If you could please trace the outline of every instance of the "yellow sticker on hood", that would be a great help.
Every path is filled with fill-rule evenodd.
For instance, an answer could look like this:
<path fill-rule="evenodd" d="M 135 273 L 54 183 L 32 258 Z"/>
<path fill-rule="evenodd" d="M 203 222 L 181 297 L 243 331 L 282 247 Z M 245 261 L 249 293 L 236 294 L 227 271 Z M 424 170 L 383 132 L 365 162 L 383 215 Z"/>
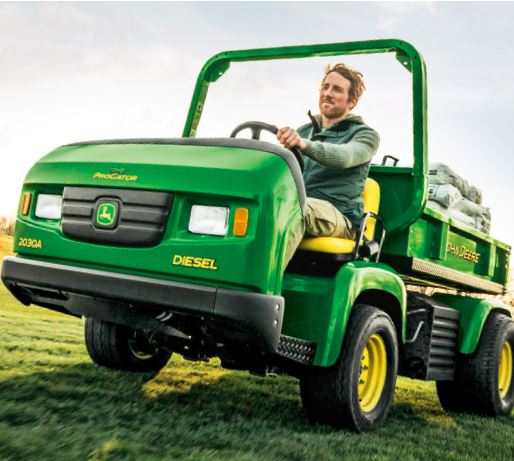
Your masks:
<path fill-rule="evenodd" d="M 190 256 L 174 255 L 173 257 L 172 264 L 176 266 L 180 266 L 196 268 L 212 270 L 217 270 L 215 259 L 209 258 L 196 257 Z"/>

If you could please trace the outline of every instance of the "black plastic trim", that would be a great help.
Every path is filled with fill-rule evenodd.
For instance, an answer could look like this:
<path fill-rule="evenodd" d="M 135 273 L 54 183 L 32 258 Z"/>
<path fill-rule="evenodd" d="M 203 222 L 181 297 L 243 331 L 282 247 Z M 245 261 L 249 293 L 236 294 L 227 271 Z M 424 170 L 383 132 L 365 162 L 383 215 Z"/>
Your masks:
<path fill-rule="evenodd" d="M 18 300 L 27 305 L 32 303 L 60 311 L 64 310 L 73 315 L 88 315 L 87 308 L 81 308 L 81 299 L 88 298 L 92 302 L 114 306 L 120 303 L 127 303 L 141 312 L 156 306 L 165 308 L 169 311 L 210 318 L 228 323 L 250 336 L 268 353 L 276 353 L 282 326 L 284 303 L 283 297 L 250 292 L 244 292 L 200 285 L 196 285 L 144 277 L 25 259 L 17 257 L 5 257 L 2 266 L 2 279 L 5 285 Z M 44 300 L 39 296 L 44 290 Z"/>
<path fill-rule="evenodd" d="M 409 292 L 407 302 L 407 323 L 406 328 L 407 338 L 405 343 L 401 348 L 399 374 L 415 379 L 430 380 L 454 380 L 455 369 L 458 351 L 459 340 L 459 326 L 460 312 L 441 304 L 429 297 L 417 293 Z"/>

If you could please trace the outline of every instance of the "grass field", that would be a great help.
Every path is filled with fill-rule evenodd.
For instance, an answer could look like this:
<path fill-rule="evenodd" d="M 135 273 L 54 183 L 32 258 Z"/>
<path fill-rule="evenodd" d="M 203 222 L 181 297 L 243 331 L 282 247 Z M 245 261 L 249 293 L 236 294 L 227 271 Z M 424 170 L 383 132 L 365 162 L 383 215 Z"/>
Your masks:
<path fill-rule="evenodd" d="M 36 307 L 25 308 L 1 286 L 0 291 L 0 461 L 48 460 L 238 460 L 402 460 L 514 460 L 514 416 L 494 420 L 478 417 L 444 414 L 438 402 L 433 384 L 399 378 L 394 404 L 384 427 L 373 433 L 360 435 L 309 425 L 302 411 L 297 380 L 288 377 L 260 378 L 245 373 L 224 371 L 214 359 L 206 364 L 191 363 L 174 356 L 166 368 L 158 374 L 132 374 L 102 369 L 91 363 L 83 344 L 82 321 Z M 2 256 L 9 252 L 12 240 L 0 236 L 0 252 Z"/>

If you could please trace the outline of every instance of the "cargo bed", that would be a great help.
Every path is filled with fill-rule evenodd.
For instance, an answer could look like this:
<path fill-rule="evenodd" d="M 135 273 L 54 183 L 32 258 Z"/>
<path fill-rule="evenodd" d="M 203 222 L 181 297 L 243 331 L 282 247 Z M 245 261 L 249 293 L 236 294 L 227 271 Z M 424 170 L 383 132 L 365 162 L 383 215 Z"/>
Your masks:
<path fill-rule="evenodd" d="M 424 207 L 420 215 L 415 219 L 408 215 L 412 197 L 417 193 L 414 184 L 416 178 L 412 168 L 373 166 L 370 175 L 378 181 L 381 187 L 381 204 L 380 213 L 386 224 L 387 233 L 382 252 L 381 260 L 391 266 L 401 274 L 406 283 L 423 286 L 433 286 L 474 293 L 503 294 L 506 290 L 508 282 L 508 272 L 511 247 L 469 226 L 432 209 Z"/>
<path fill-rule="evenodd" d="M 397 270 L 404 278 L 407 283 L 424 286 L 436 286 L 469 292 L 495 294 L 503 294 L 507 288 L 510 251 L 509 246 L 469 226 L 426 207 L 421 217 L 405 229 L 394 233 L 386 239 L 381 259 Z"/>

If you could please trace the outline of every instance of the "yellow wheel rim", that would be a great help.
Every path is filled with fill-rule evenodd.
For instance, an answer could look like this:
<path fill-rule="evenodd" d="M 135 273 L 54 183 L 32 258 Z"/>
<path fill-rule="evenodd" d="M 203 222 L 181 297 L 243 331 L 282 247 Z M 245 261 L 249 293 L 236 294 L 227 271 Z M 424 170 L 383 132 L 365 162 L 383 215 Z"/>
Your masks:
<path fill-rule="evenodd" d="M 152 358 L 155 353 L 154 349 L 146 338 L 140 333 L 134 331 L 128 339 L 128 346 L 130 351 L 136 359 L 143 360 L 148 360 Z"/>
<path fill-rule="evenodd" d="M 379 334 L 374 334 L 369 339 L 362 353 L 359 373 L 358 388 L 358 396 L 361 409 L 364 412 L 370 412 L 375 409 L 380 399 L 385 384 L 387 372 L 387 354 L 384 340 Z"/>
<path fill-rule="evenodd" d="M 513 372 L 513 353 L 511 345 L 507 340 L 502 349 L 500 362 L 499 367 L 499 377 L 498 382 L 499 386 L 499 390 L 501 398 L 505 398 L 510 388 Z"/>

